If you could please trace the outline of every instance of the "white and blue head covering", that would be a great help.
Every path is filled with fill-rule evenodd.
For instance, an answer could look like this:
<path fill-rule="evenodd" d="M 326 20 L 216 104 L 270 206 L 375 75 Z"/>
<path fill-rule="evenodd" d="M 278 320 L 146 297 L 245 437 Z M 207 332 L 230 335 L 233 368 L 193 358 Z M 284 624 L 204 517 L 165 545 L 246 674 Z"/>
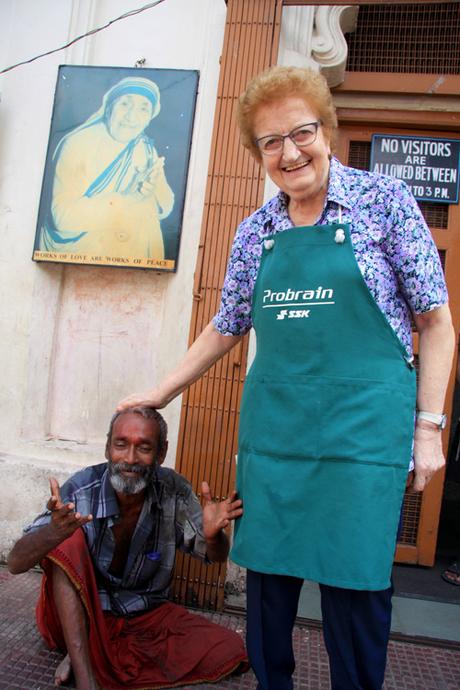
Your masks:
<path fill-rule="evenodd" d="M 67 134 L 60 140 L 53 155 L 54 159 L 67 139 L 80 131 L 104 121 L 107 126 L 112 106 L 119 97 L 129 94 L 137 94 L 145 97 L 152 103 L 152 113 L 150 121 L 158 115 L 161 109 L 160 100 L 160 92 L 156 83 L 146 78 L 130 76 L 123 79 L 109 89 L 104 95 L 101 106 L 97 111 L 87 118 L 87 120 Z"/>
<path fill-rule="evenodd" d="M 134 94 L 143 96 L 151 102 L 152 106 L 152 114 L 151 119 L 157 116 L 160 111 L 160 93 L 157 85 L 149 79 L 137 77 L 128 77 L 121 80 L 105 93 L 102 104 L 101 109 L 91 117 L 94 117 L 106 119 L 108 111 L 117 99 L 122 96 L 129 94 Z"/>

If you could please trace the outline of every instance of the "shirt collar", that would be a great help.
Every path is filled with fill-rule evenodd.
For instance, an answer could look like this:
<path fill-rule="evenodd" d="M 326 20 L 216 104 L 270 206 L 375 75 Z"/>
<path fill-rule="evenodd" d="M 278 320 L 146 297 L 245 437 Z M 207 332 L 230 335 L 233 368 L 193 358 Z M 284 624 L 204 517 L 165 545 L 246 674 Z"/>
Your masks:
<path fill-rule="evenodd" d="M 334 202 L 350 210 L 353 208 L 352 194 L 352 190 L 350 186 L 351 181 L 349 178 L 348 169 L 339 162 L 336 158 L 331 158 L 327 197 L 327 202 Z"/>

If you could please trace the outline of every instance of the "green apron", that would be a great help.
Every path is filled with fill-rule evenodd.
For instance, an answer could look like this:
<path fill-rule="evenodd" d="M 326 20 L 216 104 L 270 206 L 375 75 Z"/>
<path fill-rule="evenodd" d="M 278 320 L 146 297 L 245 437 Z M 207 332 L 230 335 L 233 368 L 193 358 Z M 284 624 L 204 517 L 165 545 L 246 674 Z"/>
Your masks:
<path fill-rule="evenodd" d="M 258 572 L 294 576 L 344 588 L 378 590 L 389 587 L 399 517 L 412 446 L 415 402 L 415 371 L 403 345 L 376 304 L 362 276 L 355 257 L 347 224 L 292 228 L 265 241 L 253 298 L 253 323 L 257 337 L 257 354 L 245 381 L 240 420 L 236 487 L 243 502 L 244 515 L 237 521 L 231 557 L 237 564 Z"/>

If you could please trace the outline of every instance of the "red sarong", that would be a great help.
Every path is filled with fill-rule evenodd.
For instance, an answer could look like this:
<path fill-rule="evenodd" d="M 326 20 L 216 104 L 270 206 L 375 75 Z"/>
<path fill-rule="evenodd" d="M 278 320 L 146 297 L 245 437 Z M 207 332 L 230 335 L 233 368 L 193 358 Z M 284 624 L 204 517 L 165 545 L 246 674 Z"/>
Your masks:
<path fill-rule="evenodd" d="M 215 682 L 235 671 L 244 672 L 248 667 L 247 657 L 242 640 L 238 634 L 213 623 L 175 604 L 168 602 L 151 611 L 129 618 L 117 617 L 102 610 L 100 603 L 92 562 L 82 530 L 78 529 L 73 535 L 48 554 L 42 562 L 44 572 L 39 600 L 36 609 L 37 625 L 48 647 L 66 652 L 66 647 L 53 596 L 52 563 L 62 568 L 74 586 L 80 597 L 89 621 L 89 643 L 92 666 L 98 682 L 104 690 L 155 690 L 205 682 Z"/>

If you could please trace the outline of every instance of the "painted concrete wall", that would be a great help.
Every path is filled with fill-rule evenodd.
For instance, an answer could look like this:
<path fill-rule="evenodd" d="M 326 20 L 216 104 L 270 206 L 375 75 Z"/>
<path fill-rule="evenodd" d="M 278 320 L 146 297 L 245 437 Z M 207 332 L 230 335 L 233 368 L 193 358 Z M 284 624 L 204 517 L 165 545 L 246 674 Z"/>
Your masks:
<path fill-rule="evenodd" d="M 201 221 L 226 12 L 224 0 L 168 0 L 154 8 L 121 21 L 67 49 L 0 76 L 0 353 L 1 371 L 0 404 L 0 558 L 5 555 L 24 523 L 42 508 L 50 473 L 62 480 L 78 467 L 102 461 L 104 436 L 116 401 L 130 393 L 152 387 L 175 363 L 187 348 L 192 299 L 192 285 Z M 175 275 L 127 269 L 35 263 L 31 259 L 58 64 L 133 66 L 138 58 L 146 58 L 145 67 L 196 69 L 200 74 L 178 270 Z M 0 68 L 65 44 L 70 39 L 144 4 L 138 0 L 2 0 L 0 7 Z M 179 399 L 164 411 L 170 427 L 170 451 L 167 463 L 173 466 L 181 404 Z"/>

